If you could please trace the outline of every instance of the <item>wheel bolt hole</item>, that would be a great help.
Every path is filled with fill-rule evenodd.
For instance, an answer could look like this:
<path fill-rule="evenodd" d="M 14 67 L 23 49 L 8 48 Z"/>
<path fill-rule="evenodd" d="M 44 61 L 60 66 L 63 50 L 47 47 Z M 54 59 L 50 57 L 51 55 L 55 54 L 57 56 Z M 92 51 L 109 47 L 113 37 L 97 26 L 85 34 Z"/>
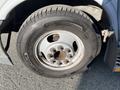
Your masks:
<path fill-rule="evenodd" d="M 73 48 L 75 52 L 79 49 L 78 48 L 76 41 L 74 41 L 73 44 Z"/>

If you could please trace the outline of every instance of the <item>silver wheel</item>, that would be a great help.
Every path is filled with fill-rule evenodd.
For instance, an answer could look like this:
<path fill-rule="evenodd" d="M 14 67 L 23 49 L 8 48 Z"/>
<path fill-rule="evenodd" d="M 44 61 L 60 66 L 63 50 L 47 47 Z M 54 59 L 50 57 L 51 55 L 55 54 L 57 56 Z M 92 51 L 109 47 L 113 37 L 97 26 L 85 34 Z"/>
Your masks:
<path fill-rule="evenodd" d="M 53 70 L 64 70 L 69 69 L 75 66 L 80 63 L 83 58 L 85 49 L 83 43 L 80 38 L 73 33 L 68 31 L 58 30 L 53 30 L 55 31 L 51 31 L 42 35 L 37 41 L 35 45 L 35 56 L 39 62 L 40 63 L 45 66 L 45 67 L 50 69 Z"/>

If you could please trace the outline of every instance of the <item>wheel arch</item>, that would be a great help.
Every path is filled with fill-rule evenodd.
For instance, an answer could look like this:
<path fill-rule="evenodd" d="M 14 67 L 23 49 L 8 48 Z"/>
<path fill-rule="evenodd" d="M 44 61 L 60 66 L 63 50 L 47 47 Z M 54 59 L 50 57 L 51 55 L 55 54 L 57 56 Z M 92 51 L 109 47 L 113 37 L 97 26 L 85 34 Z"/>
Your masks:
<path fill-rule="evenodd" d="M 117 3 L 113 1 L 115 0 L 85 0 L 87 1 L 81 0 L 74 0 L 74 4 L 72 0 L 68 2 L 68 0 L 62 1 L 51 1 L 51 2 L 48 0 L 44 1 L 44 0 L 39 1 L 27 0 L 8 0 L 6 4 L 4 5 L 2 9 L 0 9 L 0 20 L 6 21 L 9 22 L 5 24 L 8 25 L 10 23 L 11 19 L 12 16 L 12 22 L 15 21 L 15 23 L 18 23 L 18 21 L 20 22 L 19 25 L 16 25 L 18 30 L 19 28 L 22 23 L 31 13 L 40 8 L 51 4 L 65 4 L 74 6 L 77 5 L 77 6 L 80 5 L 86 5 L 90 4 L 93 5 L 91 4 L 101 7 L 103 10 L 104 8 L 104 10 L 107 15 L 106 17 L 110 18 L 109 19 L 110 27 L 111 25 L 112 29 L 114 29 L 116 33 L 116 37 L 118 37 L 117 33 L 118 33 L 117 29 L 118 29 L 116 10 L 115 3 Z M 9 3 L 12 2 L 11 4 Z M 17 17 L 18 19 L 15 18 Z M 6 7 L 7 5 L 7 9 Z"/>

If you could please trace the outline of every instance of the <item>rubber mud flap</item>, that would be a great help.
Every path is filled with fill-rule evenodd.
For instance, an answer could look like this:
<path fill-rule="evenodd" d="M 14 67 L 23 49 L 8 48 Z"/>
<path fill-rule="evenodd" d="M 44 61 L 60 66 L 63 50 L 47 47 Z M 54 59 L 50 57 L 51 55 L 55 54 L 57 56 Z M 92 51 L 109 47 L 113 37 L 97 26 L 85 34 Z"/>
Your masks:
<path fill-rule="evenodd" d="M 113 33 L 110 37 L 108 41 L 106 50 L 104 60 L 105 62 L 112 70 L 113 71 L 116 61 L 117 55 L 117 43 L 115 34 Z"/>

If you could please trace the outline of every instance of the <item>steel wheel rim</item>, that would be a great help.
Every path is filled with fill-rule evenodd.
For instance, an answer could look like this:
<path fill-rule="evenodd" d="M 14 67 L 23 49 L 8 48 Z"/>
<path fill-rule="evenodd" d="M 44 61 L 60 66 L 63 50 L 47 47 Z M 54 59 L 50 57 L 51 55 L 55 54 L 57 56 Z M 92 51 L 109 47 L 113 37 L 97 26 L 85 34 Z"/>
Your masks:
<path fill-rule="evenodd" d="M 47 68 L 53 70 L 64 70 L 72 68 L 80 63 L 84 56 L 85 49 L 84 45 L 82 41 L 78 36 L 73 33 L 69 31 L 61 30 L 55 30 L 48 32 L 39 37 L 34 46 L 35 57 L 39 62 L 41 64 Z M 75 49 L 74 43 L 77 47 L 77 49 Z"/>

